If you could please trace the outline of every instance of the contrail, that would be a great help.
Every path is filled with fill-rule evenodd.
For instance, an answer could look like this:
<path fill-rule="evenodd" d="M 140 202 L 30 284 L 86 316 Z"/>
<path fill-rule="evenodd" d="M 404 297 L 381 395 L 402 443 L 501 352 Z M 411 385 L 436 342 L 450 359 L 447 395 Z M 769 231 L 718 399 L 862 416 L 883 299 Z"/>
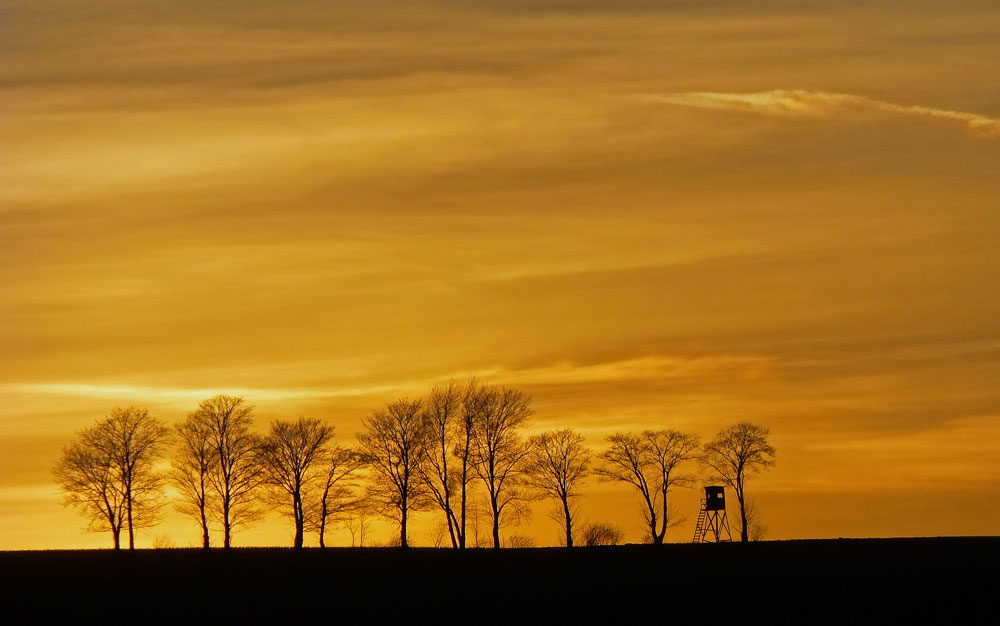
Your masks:
<path fill-rule="evenodd" d="M 1000 119 L 973 113 L 922 106 L 903 105 L 858 95 L 794 89 L 744 93 L 696 92 L 636 95 L 637 100 L 714 110 L 741 111 L 769 115 L 791 117 L 824 118 L 839 114 L 848 114 L 853 111 L 873 110 L 891 114 L 958 122 L 965 126 L 966 131 L 973 136 L 983 138 L 1000 138 Z"/>

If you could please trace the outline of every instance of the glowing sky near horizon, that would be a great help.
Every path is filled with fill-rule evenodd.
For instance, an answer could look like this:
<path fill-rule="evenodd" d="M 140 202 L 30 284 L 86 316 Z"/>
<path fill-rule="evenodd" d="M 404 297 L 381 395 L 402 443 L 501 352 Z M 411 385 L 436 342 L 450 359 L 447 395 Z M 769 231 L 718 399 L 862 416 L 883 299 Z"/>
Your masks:
<path fill-rule="evenodd" d="M 233 392 L 257 407 L 258 424 L 305 414 L 335 423 L 340 442 L 351 442 L 365 413 L 395 398 L 420 395 L 434 382 L 473 377 L 524 388 L 534 399 L 533 430 L 576 427 L 599 452 L 603 437 L 617 430 L 676 428 L 707 437 L 742 418 L 769 426 L 779 463 L 750 486 L 773 538 L 1000 533 L 1000 144 L 1000 7 L 990 2 L 753 2 L 490 0 L 423 2 L 0 1 L 0 549 L 106 546 L 106 537 L 84 533 L 84 519 L 62 508 L 49 469 L 72 434 L 119 405 L 140 404 L 173 423 L 211 394 Z M 643 534 L 638 504 L 624 487 L 589 481 L 581 518 L 614 520 L 634 542 Z M 236 544 L 291 542 L 287 525 L 276 517 L 237 537 Z M 180 546 L 199 541 L 195 526 L 172 514 L 139 545 L 163 534 Z M 541 503 L 523 533 L 554 545 L 560 532 Z M 688 489 L 675 497 L 688 522 L 671 531 L 671 540 L 689 539 L 699 494 Z M 426 545 L 437 517 L 423 513 L 413 540 Z"/>

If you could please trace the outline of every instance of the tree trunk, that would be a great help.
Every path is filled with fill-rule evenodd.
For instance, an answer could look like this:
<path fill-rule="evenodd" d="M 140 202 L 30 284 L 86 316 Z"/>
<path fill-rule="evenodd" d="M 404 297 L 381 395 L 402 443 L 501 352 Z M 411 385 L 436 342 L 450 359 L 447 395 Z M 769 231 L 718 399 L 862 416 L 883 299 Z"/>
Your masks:
<path fill-rule="evenodd" d="M 563 498 L 563 504 L 565 519 L 566 545 L 569 549 L 573 547 L 572 526 L 572 519 L 567 500 Z"/>
<path fill-rule="evenodd" d="M 461 510 L 461 515 L 460 526 L 458 536 L 460 549 L 465 549 L 467 546 L 467 506 L 469 475 L 470 435 L 468 425 L 466 423 L 464 448 L 463 452 L 462 463 Z"/>
<path fill-rule="evenodd" d="M 114 550 L 119 551 L 121 547 L 120 544 L 120 528 L 112 530 L 113 536 Z"/>
<path fill-rule="evenodd" d="M 663 537 L 657 533 L 656 524 L 657 518 L 652 505 L 648 505 L 648 509 L 650 513 L 649 521 L 651 541 L 653 545 L 662 545 Z"/>
<path fill-rule="evenodd" d="M 304 513 L 300 496 L 297 492 L 293 497 L 294 521 L 295 527 L 294 544 L 294 548 L 299 549 L 303 547 L 304 539 Z"/>
<path fill-rule="evenodd" d="M 442 438 L 442 457 L 444 460 L 442 482 L 444 493 L 444 510 L 450 539 L 453 548 L 457 548 L 458 544 L 455 529 L 453 509 L 451 505 L 451 488 L 448 477 L 448 468 L 446 459 L 448 454 L 444 438 Z"/>
<path fill-rule="evenodd" d="M 748 521 L 746 517 L 745 500 L 741 494 L 738 499 L 740 507 L 741 519 L 741 543 L 748 543 L 749 539 L 748 534 Z"/>
<path fill-rule="evenodd" d="M 500 525 L 499 512 L 497 503 L 495 497 L 491 497 L 492 518 L 493 526 L 492 531 L 494 546 L 493 544 L 494 549 L 500 549 L 501 547 L 500 532 L 499 531 Z"/>
<path fill-rule="evenodd" d="M 662 545 L 668 525 L 668 500 L 669 478 L 669 474 L 664 477 L 664 482 L 661 490 L 662 500 L 661 512 L 662 516 L 660 522 L 659 539 L 658 544 Z"/>
<path fill-rule="evenodd" d="M 207 550 L 210 548 L 210 539 L 206 513 L 207 503 L 207 499 L 205 477 L 205 470 L 203 469 L 200 476 L 200 498 L 199 502 L 200 516 L 203 534 L 203 548 Z"/>
<path fill-rule="evenodd" d="M 459 549 L 466 549 L 467 530 L 467 471 L 466 467 L 467 463 L 463 460 L 463 480 L 461 494 L 461 508 L 460 517 L 461 515 L 459 534 L 458 532 Z"/>
<path fill-rule="evenodd" d="M 407 536 L 407 511 L 404 507 L 401 512 L 400 537 L 400 545 L 403 549 L 408 547 Z"/>
<path fill-rule="evenodd" d="M 203 503 L 201 506 L 201 520 L 203 535 L 203 549 L 210 549 L 210 538 L 205 509 L 205 505 Z"/>
<path fill-rule="evenodd" d="M 227 485 L 222 504 L 223 506 L 223 528 L 224 536 L 223 540 L 224 544 L 224 549 L 229 549 L 231 546 L 231 535 L 230 512 L 230 508 L 231 504 L 228 487 Z"/>
<path fill-rule="evenodd" d="M 453 511 L 451 505 L 450 487 L 448 484 L 447 473 L 445 470 L 444 488 L 445 492 L 444 501 L 444 510 L 446 517 L 448 531 L 451 542 L 453 548 L 457 548 L 458 545 L 453 520 Z M 445 455 L 448 452 L 444 451 Z"/>
<path fill-rule="evenodd" d="M 325 531 L 329 514 L 329 496 L 331 485 L 328 478 L 328 481 L 323 493 L 321 501 L 320 523 L 319 532 L 319 542 L 320 548 L 325 548 Z"/>
<path fill-rule="evenodd" d="M 129 544 L 129 550 L 135 550 L 134 538 L 133 517 L 133 500 L 130 486 L 126 491 L 127 513 Z"/>

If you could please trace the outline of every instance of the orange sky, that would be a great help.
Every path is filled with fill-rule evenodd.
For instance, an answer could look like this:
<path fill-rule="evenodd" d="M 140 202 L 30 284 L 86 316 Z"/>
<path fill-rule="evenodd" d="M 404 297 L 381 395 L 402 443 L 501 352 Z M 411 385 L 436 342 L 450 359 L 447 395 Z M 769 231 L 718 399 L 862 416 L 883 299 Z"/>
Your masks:
<path fill-rule="evenodd" d="M 327 419 L 349 443 L 368 410 L 452 377 L 477 376 L 528 390 L 535 402 L 534 430 L 573 426 L 599 450 L 603 437 L 617 429 L 676 428 L 706 437 L 744 418 L 769 426 L 779 463 L 750 486 L 773 538 L 1000 533 L 1000 116 L 1000 10 L 991 2 L 892 1 L 872 3 L 714 2 L 483 0 L 424 2 L 0 1 L 0 549 L 110 545 L 106 536 L 83 533 L 84 519 L 62 508 L 49 469 L 72 434 L 119 405 L 140 404 L 172 423 L 217 391 L 241 395 L 258 407 L 258 423 L 304 415 Z M 625 488 L 591 480 L 581 517 L 616 521 L 635 542 L 643 531 L 637 501 Z M 236 544 L 291 542 L 288 525 L 276 518 L 236 537 Z M 139 545 L 165 534 L 179 546 L 198 542 L 197 527 L 172 514 Z M 524 533 L 554 545 L 560 532 L 540 504 Z M 676 502 L 693 521 L 698 493 L 681 490 Z M 428 543 L 429 515 L 414 530 L 415 544 Z M 669 537 L 688 539 L 690 522 Z"/>

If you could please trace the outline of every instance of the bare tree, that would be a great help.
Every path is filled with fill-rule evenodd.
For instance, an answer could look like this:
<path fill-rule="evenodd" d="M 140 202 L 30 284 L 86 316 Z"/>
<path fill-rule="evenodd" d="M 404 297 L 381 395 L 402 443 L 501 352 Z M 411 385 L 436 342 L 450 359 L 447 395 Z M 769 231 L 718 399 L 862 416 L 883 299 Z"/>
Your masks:
<path fill-rule="evenodd" d="M 170 476 L 180 495 L 174 506 L 180 512 L 195 519 L 200 525 L 202 533 L 202 547 L 206 549 L 210 547 L 209 523 L 211 490 L 210 475 L 217 463 L 217 451 L 212 442 L 212 432 L 207 421 L 199 418 L 196 414 L 190 414 L 185 421 L 174 426 L 179 440 L 179 445 L 171 462 L 172 468 Z"/>
<path fill-rule="evenodd" d="M 620 528 L 610 523 L 593 522 L 584 526 L 581 533 L 581 538 L 584 545 L 590 547 L 594 546 L 617 545 L 622 541 L 624 534 Z"/>
<path fill-rule="evenodd" d="M 579 487 L 589 471 L 590 452 L 586 446 L 584 437 L 569 429 L 541 433 L 530 439 L 530 453 L 527 460 L 526 477 L 528 484 L 538 489 L 546 496 L 558 500 L 561 510 L 555 517 L 561 524 L 565 532 L 565 545 L 573 548 L 573 520 L 575 512 L 573 504 L 579 495 Z"/>
<path fill-rule="evenodd" d="M 134 407 L 113 409 L 108 417 L 98 422 L 89 435 L 93 437 L 91 445 L 101 448 L 111 456 L 113 465 L 120 476 L 124 497 L 130 551 L 134 549 L 135 528 L 152 526 L 159 521 L 158 515 L 163 503 L 164 475 L 154 468 L 169 438 L 169 429 L 160 421 L 150 416 L 147 410 Z"/>
<path fill-rule="evenodd" d="M 253 420 L 253 407 L 245 404 L 242 398 L 219 395 L 202 402 L 191 417 L 208 429 L 215 462 L 209 475 L 209 482 L 216 496 L 211 501 L 214 516 L 222 523 L 224 548 L 230 548 L 234 529 L 255 522 L 261 514 L 256 501 L 256 492 L 262 481 L 262 474 L 258 452 L 260 438 L 251 431 Z"/>
<path fill-rule="evenodd" d="M 370 416 L 362 420 L 365 430 L 358 438 L 364 461 L 372 468 L 372 474 L 368 490 L 368 497 L 380 506 L 382 514 L 395 520 L 400 525 L 400 547 L 408 547 L 407 528 L 410 513 L 423 507 L 427 502 L 427 486 L 421 479 L 420 464 L 425 461 L 427 440 L 422 415 L 422 401 L 400 400 L 389 404 L 386 408 L 374 411 Z"/>
<path fill-rule="evenodd" d="M 481 548 L 484 544 L 481 535 L 480 512 L 487 507 L 479 498 L 472 500 L 469 504 L 469 512 L 471 516 L 472 546 L 476 548 Z"/>
<path fill-rule="evenodd" d="M 272 422 L 270 432 L 260 441 L 259 452 L 264 484 L 268 487 L 271 502 L 279 505 L 292 519 L 294 527 L 293 547 L 303 548 L 306 519 L 305 490 L 314 481 L 320 478 L 320 462 L 328 452 L 327 444 L 333 436 L 334 428 L 317 419 L 300 418 L 293 422 L 279 420 Z"/>
<path fill-rule="evenodd" d="M 86 443 L 81 436 L 64 448 L 62 456 L 52 470 L 57 482 L 64 493 L 63 506 L 80 507 L 81 513 L 89 518 L 88 530 L 94 532 L 111 531 L 115 551 L 120 549 L 120 534 L 125 521 L 124 493 L 110 456 Z"/>
<path fill-rule="evenodd" d="M 638 435 L 629 433 L 617 433 L 606 438 L 611 445 L 601 456 L 603 464 L 594 470 L 605 480 L 625 482 L 635 487 L 643 499 L 643 514 L 652 544 L 662 544 L 667 530 L 670 525 L 671 511 L 668 501 L 669 490 L 676 486 L 690 486 L 694 477 L 679 472 L 678 467 L 687 460 L 696 458 L 699 442 L 696 436 L 672 430 L 656 431 L 645 431 Z"/>
<path fill-rule="evenodd" d="M 139 407 L 114 408 L 108 416 L 98 421 L 93 427 L 83 430 L 67 448 L 53 469 L 57 481 L 65 493 L 64 504 L 78 507 L 91 518 L 90 529 L 95 530 L 108 530 L 112 532 L 115 549 L 120 549 L 120 532 L 127 527 L 130 551 L 135 549 L 135 529 L 156 525 L 163 502 L 164 475 L 155 468 L 169 436 L 169 428 Z"/>
<path fill-rule="evenodd" d="M 741 542 L 746 543 L 749 539 L 749 525 L 745 487 L 746 480 L 752 475 L 773 465 L 776 451 L 767 441 L 769 430 L 762 426 L 744 421 L 721 430 L 713 440 L 705 444 L 702 462 L 711 471 L 711 478 L 722 483 L 735 491 L 740 507 L 741 531 Z"/>
<path fill-rule="evenodd" d="M 459 490 L 459 513 L 455 530 L 459 549 L 465 549 L 467 545 L 468 531 L 467 526 L 471 492 L 471 484 L 475 475 L 473 449 L 473 435 L 475 428 L 486 408 L 490 394 L 489 389 L 473 377 L 461 391 L 461 401 L 460 414 L 456 424 L 455 440 L 453 452 L 458 464 L 454 474 Z M 476 509 L 475 546 L 479 548 L 478 509 Z"/>
<path fill-rule="evenodd" d="M 344 524 L 351 536 L 351 543 L 352 547 L 364 547 L 366 540 L 371 533 L 372 521 L 370 516 L 371 512 L 365 502 L 359 502 L 358 506 L 352 508 L 349 512 Z"/>
<path fill-rule="evenodd" d="M 356 450 L 340 446 L 333 446 L 323 461 L 321 478 L 307 498 L 306 529 L 318 533 L 320 548 L 326 548 L 325 538 L 327 530 L 332 523 L 346 521 L 346 515 L 357 509 L 361 504 L 355 494 L 356 485 L 353 479 L 365 464 L 361 454 Z"/>
<path fill-rule="evenodd" d="M 530 536 L 518 534 L 510 535 L 505 542 L 505 546 L 509 548 L 520 549 L 535 547 L 536 543 L 534 538 Z"/>
<path fill-rule="evenodd" d="M 436 548 L 440 548 L 447 530 L 447 523 L 440 521 L 432 527 L 429 532 L 429 537 L 432 547 Z"/>
<path fill-rule="evenodd" d="M 460 455 L 462 432 L 460 419 L 461 415 L 462 389 L 454 383 L 432 388 L 423 406 L 422 417 L 427 439 L 424 462 L 417 465 L 431 497 L 444 514 L 446 529 L 453 547 L 458 549 L 460 536 L 465 533 L 455 511 L 452 501 L 462 477 L 461 471 L 462 467 L 461 458 L 455 459 L 456 451 Z M 468 477 L 468 465 L 466 460 L 465 468 Z M 457 474 L 455 461 L 459 461 Z"/>
<path fill-rule="evenodd" d="M 519 436 L 519 431 L 526 423 L 532 413 L 529 396 L 520 390 L 500 387 L 492 387 L 484 390 L 480 409 L 476 412 L 471 433 L 471 459 L 474 470 L 485 486 L 489 501 L 492 526 L 493 546 L 497 549 L 501 548 L 500 528 L 505 519 L 515 523 L 526 515 L 531 494 L 525 489 L 523 472 L 526 459 L 530 452 L 530 445 Z"/>

